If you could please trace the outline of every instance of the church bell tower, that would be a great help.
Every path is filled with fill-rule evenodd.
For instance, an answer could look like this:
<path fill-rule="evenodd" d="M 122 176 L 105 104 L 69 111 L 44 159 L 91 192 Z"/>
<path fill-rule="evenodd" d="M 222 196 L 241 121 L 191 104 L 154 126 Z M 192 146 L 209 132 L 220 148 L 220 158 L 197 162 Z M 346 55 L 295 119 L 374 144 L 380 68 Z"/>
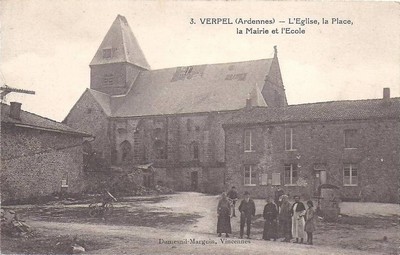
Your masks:
<path fill-rule="evenodd" d="M 102 42 L 90 64 L 91 74 L 90 88 L 110 95 L 125 95 L 141 71 L 150 69 L 150 68 L 138 43 L 132 32 L 126 19 L 124 16 L 118 15 Z"/>

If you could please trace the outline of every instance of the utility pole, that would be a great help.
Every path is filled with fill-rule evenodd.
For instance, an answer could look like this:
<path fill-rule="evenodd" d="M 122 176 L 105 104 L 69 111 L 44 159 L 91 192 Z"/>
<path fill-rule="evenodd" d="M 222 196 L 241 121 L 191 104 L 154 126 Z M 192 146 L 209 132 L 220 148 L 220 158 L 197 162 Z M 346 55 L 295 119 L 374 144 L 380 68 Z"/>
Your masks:
<path fill-rule="evenodd" d="M 9 85 L 4 84 L 4 85 L 0 87 L 0 99 L 2 103 L 6 95 L 12 92 L 17 93 L 31 94 L 35 94 L 35 91 L 20 89 L 15 88 L 11 87 L 7 86 Z"/>

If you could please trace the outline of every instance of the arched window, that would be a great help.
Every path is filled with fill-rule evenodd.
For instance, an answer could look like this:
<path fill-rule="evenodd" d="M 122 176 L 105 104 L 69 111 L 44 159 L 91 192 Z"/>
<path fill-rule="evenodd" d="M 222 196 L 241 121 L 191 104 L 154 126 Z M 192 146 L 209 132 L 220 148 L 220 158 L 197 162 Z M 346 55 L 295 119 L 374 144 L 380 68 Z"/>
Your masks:
<path fill-rule="evenodd" d="M 158 127 L 159 128 L 155 128 L 154 131 L 154 137 L 156 138 L 160 138 L 162 134 L 162 129 Z"/>
<path fill-rule="evenodd" d="M 129 160 L 130 159 L 132 147 L 130 143 L 126 140 L 120 144 L 121 161 L 121 162 L 125 162 Z"/>
<path fill-rule="evenodd" d="M 83 164 L 84 170 L 88 170 L 89 168 L 90 159 L 93 153 L 92 146 L 89 141 L 84 141 L 82 145 L 83 157 Z"/>
<path fill-rule="evenodd" d="M 194 160 L 198 160 L 199 158 L 199 146 L 198 142 L 195 142 L 195 141 L 191 143 L 191 148 L 192 156 Z"/>
<path fill-rule="evenodd" d="M 162 140 L 158 140 L 154 142 L 153 148 L 155 155 L 156 159 L 166 159 L 167 157 L 166 149 L 165 146 L 165 142 L 161 141 Z"/>
<path fill-rule="evenodd" d="M 192 129 L 193 121 L 191 119 L 187 119 L 186 123 L 187 131 L 189 131 L 189 133 Z"/>

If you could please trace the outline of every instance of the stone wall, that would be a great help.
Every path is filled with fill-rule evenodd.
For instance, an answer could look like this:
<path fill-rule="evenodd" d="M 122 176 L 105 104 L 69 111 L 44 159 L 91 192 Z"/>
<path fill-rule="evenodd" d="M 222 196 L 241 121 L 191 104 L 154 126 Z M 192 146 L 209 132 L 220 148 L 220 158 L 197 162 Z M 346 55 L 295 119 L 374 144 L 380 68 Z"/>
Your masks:
<path fill-rule="evenodd" d="M 106 115 L 103 110 L 100 106 L 95 100 L 88 90 L 81 96 L 81 97 L 71 110 L 70 112 L 63 122 L 76 130 L 82 131 L 95 136 L 95 139 L 90 139 L 91 148 L 98 153 L 100 157 L 104 158 L 107 162 L 111 163 L 111 155 L 112 149 L 110 140 L 109 135 L 109 121 Z"/>
<path fill-rule="evenodd" d="M 214 112 L 212 113 L 186 114 L 158 116 L 124 118 L 122 119 L 113 119 L 111 131 L 112 135 L 110 139 L 113 145 L 117 155 L 117 165 L 154 163 L 154 167 L 161 169 L 166 169 L 168 180 L 168 186 L 177 190 L 193 190 L 190 179 L 191 172 L 198 171 L 198 191 L 213 190 L 213 192 L 222 190 L 223 182 L 223 168 L 221 168 L 225 159 L 225 138 L 222 124 L 231 117 L 232 112 L 224 112 L 222 113 Z M 209 169 L 218 169 L 219 174 L 203 175 L 203 171 Z M 157 146 L 161 146 L 165 156 L 161 157 L 157 151 Z M 127 155 L 124 155 L 124 147 L 127 143 L 129 149 Z M 212 187 L 208 188 L 206 183 L 211 183 Z M 197 145 L 197 149 L 193 148 Z"/>
<path fill-rule="evenodd" d="M 305 200 L 315 195 L 319 184 L 321 167 L 326 170 L 326 183 L 337 185 L 340 189 L 340 193 L 343 199 L 379 202 L 398 202 L 398 186 L 400 162 L 400 126 L 397 120 L 370 120 L 368 121 L 337 121 L 314 123 L 285 123 L 281 124 L 232 127 L 226 127 L 226 165 L 227 171 L 226 182 L 230 185 L 238 186 L 240 192 L 248 191 L 258 197 L 262 197 L 273 194 L 274 188 L 271 184 L 272 173 L 280 173 L 280 179 L 284 190 L 291 195 L 300 194 Z M 284 164 L 293 164 L 297 166 L 299 179 L 298 183 L 291 185 L 284 185 Z M 344 184 L 344 164 L 352 164 L 357 167 L 357 185 L 349 186 Z M 244 186 L 244 165 L 253 165 L 256 172 L 256 186 Z M 253 152 L 244 152 L 244 129 L 253 129 L 255 147 Z M 345 130 L 356 130 L 356 135 L 353 140 L 356 148 L 345 148 L 344 135 Z M 294 132 L 293 139 L 294 150 L 285 150 L 285 128 L 293 128 Z M 262 185 L 262 174 L 267 174 L 268 179 L 266 185 Z"/>
<path fill-rule="evenodd" d="M 34 130 L 25 128 L 12 128 L 3 126 L 1 133 L 1 143 L 2 148 L 1 155 L 1 185 L 2 201 L 22 199 L 45 196 L 61 191 L 62 180 L 66 180 L 68 186 L 65 191 L 71 193 L 78 193 L 84 190 L 84 184 L 82 168 L 82 138 L 80 137 L 51 132 Z"/>
<path fill-rule="evenodd" d="M 113 64 L 99 65 L 91 66 L 91 83 L 90 88 L 111 95 L 121 95 L 126 93 L 129 89 L 131 85 L 136 78 L 139 74 L 140 70 L 144 70 L 143 69 L 131 64 L 127 63 L 111 63 Z M 107 79 L 107 81 L 104 80 Z"/>

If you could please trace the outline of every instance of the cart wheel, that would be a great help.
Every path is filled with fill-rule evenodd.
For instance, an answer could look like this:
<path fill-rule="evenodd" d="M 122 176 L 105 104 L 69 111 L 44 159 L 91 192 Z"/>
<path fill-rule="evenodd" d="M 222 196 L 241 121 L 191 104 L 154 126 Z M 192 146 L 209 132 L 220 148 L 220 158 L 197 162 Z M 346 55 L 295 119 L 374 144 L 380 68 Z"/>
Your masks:
<path fill-rule="evenodd" d="M 89 205 L 89 214 L 92 218 L 93 217 L 97 216 L 99 209 L 99 207 L 97 203 L 93 203 Z"/>
<path fill-rule="evenodd" d="M 107 216 L 111 215 L 113 212 L 113 204 L 109 203 L 105 205 L 104 210 L 104 215 Z"/>

